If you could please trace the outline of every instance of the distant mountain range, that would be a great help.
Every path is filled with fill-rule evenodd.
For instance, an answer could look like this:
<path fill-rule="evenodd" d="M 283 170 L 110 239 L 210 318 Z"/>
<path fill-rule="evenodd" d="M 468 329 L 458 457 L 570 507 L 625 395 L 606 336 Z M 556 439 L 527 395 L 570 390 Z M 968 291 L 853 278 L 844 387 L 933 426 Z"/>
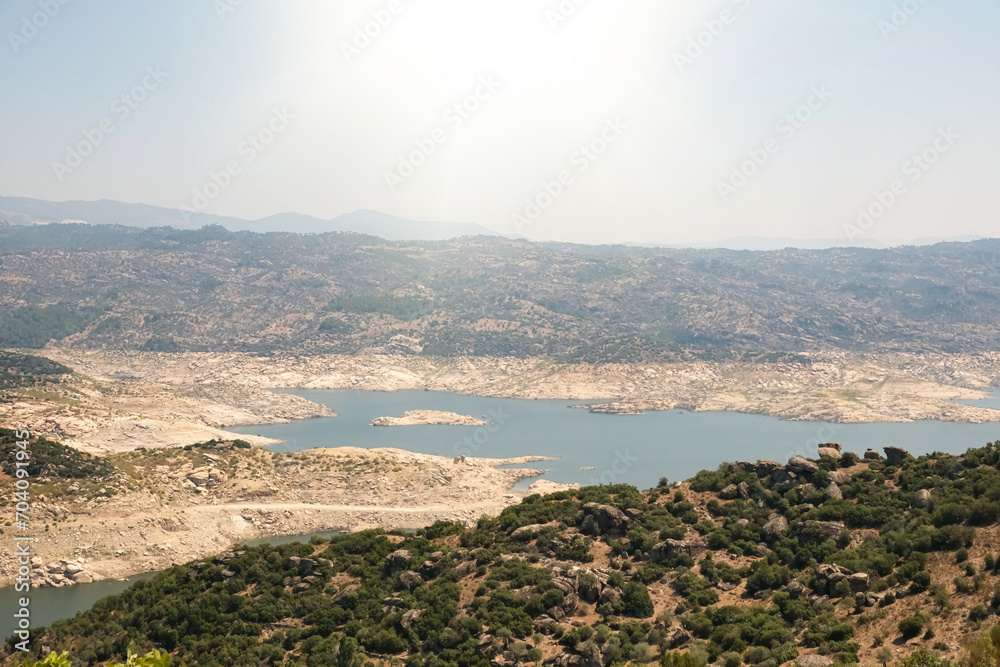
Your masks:
<path fill-rule="evenodd" d="M 787 237 L 772 237 L 744 236 L 706 243 L 670 245 L 666 247 L 698 249 L 720 249 L 744 251 L 772 251 L 790 248 L 805 250 L 824 250 L 836 248 L 857 248 L 880 249 L 903 246 L 927 246 L 945 242 L 968 242 L 983 239 L 979 236 L 927 237 L 892 243 L 887 243 L 874 239 L 866 238 L 848 239 L 844 238 L 822 239 L 802 239 Z"/>
<path fill-rule="evenodd" d="M 144 228 L 167 227 L 182 229 L 195 229 L 211 225 L 219 225 L 230 231 L 307 233 L 352 232 L 376 236 L 387 240 L 437 241 L 469 236 L 500 236 L 514 238 L 474 223 L 411 220 L 371 210 L 359 210 L 327 220 L 300 213 L 280 213 L 256 220 L 252 220 L 109 200 L 52 202 L 29 198 L 0 196 L 0 222 L 21 225 L 79 222 L 95 225 L 105 224 Z M 684 244 L 626 243 L 627 246 L 768 251 L 790 248 L 817 250 L 846 247 L 881 249 L 902 245 L 924 246 L 942 242 L 968 242 L 982 237 L 974 236 L 922 238 L 891 244 L 868 238 L 803 239 L 786 237 L 743 236 L 714 242 Z"/>
<path fill-rule="evenodd" d="M 458 237 L 483 235 L 496 236 L 497 232 L 473 223 L 414 221 L 374 211 L 360 210 L 327 220 L 299 213 L 281 213 L 253 221 L 238 218 L 108 200 L 55 202 L 19 197 L 0 197 L 0 221 L 16 225 L 44 224 L 66 222 L 82 222 L 95 225 L 106 224 L 145 228 L 155 227 L 198 228 L 208 225 L 218 225 L 232 231 L 315 233 L 340 232 L 353 232 L 372 235 L 389 240 L 444 240 Z"/>

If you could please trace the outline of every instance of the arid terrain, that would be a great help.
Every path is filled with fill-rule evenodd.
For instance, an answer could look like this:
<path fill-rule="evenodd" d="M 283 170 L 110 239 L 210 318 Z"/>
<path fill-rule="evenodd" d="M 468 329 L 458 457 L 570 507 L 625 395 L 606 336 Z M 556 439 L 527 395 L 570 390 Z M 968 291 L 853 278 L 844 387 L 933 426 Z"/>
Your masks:
<path fill-rule="evenodd" d="M 39 542 L 34 545 L 36 585 L 67 585 L 158 570 L 230 549 L 236 543 L 263 537 L 330 531 L 353 531 L 368 528 L 418 528 L 442 520 L 473 524 L 481 515 L 494 515 L 524 495 L 508 491 L 518 480 L 542 474 L 542 469 L 497 467 L 531 463 L 539 458 L 455 460 L 394 450 L 324 449 L 285 455 L 251 447 L 234 447 L 231 442 L 200 447 L 134 451 L 109 457 L 116 469 L 110 480 L 37 480 L 32 489 L 38 501 L 32 509 Z M 11 550 L 0 554 L 0 586 L 11 584 L 17 568 Z M 1 476 L 0 487 L 12 487 L 12 478 Z M 558 490 L 566 486 L 548 484 L 543 489 Z"/>
<path fill-rule="evenodd" d="M 702 362 L 637 365 L 558 364 L 542 359 L 523 360 L 490 358 L 434 359 L 405 356 L 310 356 L 277 354 L 266 357 L 237 354 L 120 352 L 47 349 L 39 354 L 76 370 L 69 380 L 48 389 L 20 390 L 12 402 L 0 405 L 0 421 L 58 439 L 88 451 L 122 451 L 141 447 L 177 446 L 223 436 L 226 425 L 266 423 L 330 415 L 330 409 L 271 388 L 350 388 L 381 391 L 424 389 L 509 398 L 557 398 L 596 402 L 594 412 L 624 412 L 681 408 L 694 411 L 725 410 L 772 415 L 791 420 L 818 420 L 842 423 L 933 419 L 966 422 L 1000 421 L 1000 411 L 958 404 L 953 401 L 986 398 L 984 391 L 1000 381 L 1000 355 L 948 356 L 898 355 L 878 359 L 837 353 L 818 357 L 809 364 L 769 364 Z"/>
<path fill-rule="evenodd" d="M 203 455 L 178 448 L 210 440 L 229 441 L 226 425 L 264 423 L 333 415 L 329 408 L 274 389 L 301 387 L 394 390 L 420 388 L 504 397 L 604 400 L 591 410 L 627 413 L 647 409 L 733 410 L 771 414 L 790 419 L 818 419 L 847 422 L 935 419 L 982 422 L 1000 420 L 1000 411 L 955 404 L 953 400 L 985 397 L 981 389 L 996 382 L 997 357 L 981 356 L 958 359 L 897 357 L 884 361 L 845 356 L 788 365 L 700 362 L 654 365 L 560 365 L 540 360 L 480 359 L 435 360 L 387 356 L 364 357 L 122 352 L 46 349 L 40 355 L 75 370 L 57 383 L 16 389 L 0 405 L 0 421 L 108 459 L 119 468 L 113 485 L 36 490 L 46 497 L 39 509 L 51 521 L 36 551 L 48 583 L 63 584 L 154 570 L 226 549 L 237 541 L 265 536 L 364 527 L 419 527 L 441 519 L 470 522 L 485 514 L 495 514 L 515 499 L 509 492 L 516 480 L 539 475 L 537 470 L 497 470 L 502 461 L 458 462 L 392 450 L 319 450 L 296 455 L 278 454 L 254 447 Z M 0 559 L 0 584 L 11 579 L 13 561 Z M 252 446 L 269 443 L 264 438 L 248 438 Z M 562 487 L 540 483 L 537 489 L 551 491 Z"/>

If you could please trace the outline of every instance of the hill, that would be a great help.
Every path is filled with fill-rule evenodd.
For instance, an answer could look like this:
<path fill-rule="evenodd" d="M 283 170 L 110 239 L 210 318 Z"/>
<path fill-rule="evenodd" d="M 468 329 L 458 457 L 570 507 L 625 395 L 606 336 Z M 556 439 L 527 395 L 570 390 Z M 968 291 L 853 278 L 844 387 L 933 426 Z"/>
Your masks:
<path fill-rule="evenodd" d="M 593 487 L 528 498 L 470 529 L 442 521 L 411 535 L 369 531 L 303 544 L 239 548 L 216 557 L 177 566 L 38 634 L 38 647 L 68 651 L 86 665 L 156 648 L 167 650 L 179 666 L 408 664 L 417 667 L 528 665 L 598 667 L 659 661 L 663 667 L 740 666 L 774 667 L 794 661 L 801 667 L 874 662 L 938 666 L 940 658 L 963 659 L 963 643 L 991 624 L 1000 607 L 1000 568 L 996 546 L 1000 530 L 1000 442 L 958 456 L 937 454 L 916 459 L 897 447 L 886 448 L 886 458 L 869 451 L 863 459 L 827 444 L 814 462 L 797 456 L 784 465 L 768 461 L 727 464 L 682 483 L 642 492 L 627 486 Z M 995 665 L 996 646 L 987 637 L 977 650 L 967 664 Z"/>
<path fill-rule="evenodd" d="M 32 387 L 59 382 L 60 377 L 72 373 L 71 369 L 63 365 L 44 358 L 28 355 L 0 351 L 0 401 L 4 398 L 4 390 Z"/>
<path fill-rule="evenodd" d="M 229 232 L 218 226 L 191 231 L 79 225 L 15 226 L 0 226 L 0 347 L 39 347 L 51 339 L 88 348 L 157 351 L 295 352 L 348 354 L 381 353 L 445 357 L 472 356 L 550 357 L 562 361 L 604 363 L 715 359 L 802 360 L 797 353 L 834 349 L 864 352 L 965 353 L 996 351 L 1000 343 L 995 326 L 1000 317 L 1000 241 L 943 244 L 920 248 L 745 251 L 573 246 L 481 237 L 435 242 L 392 242 L 355 234 L 294 235 Z"/>
<path fill-rule="evenodd" d="M 163 227 L 197 228 L 204 226 L 217 225 L 231 231 L 318 233 L 347 232 L 373 235 L 392 240 L 441 240 L 464 236 L 489 235 L 496 234 L 490 229 L 471 223 L 415 221 L 374 211 L 357 211 L 329 219 L 294 213 L 282 213 L 255 220 L 108 200 L 52 202 L 20 197 L 0 197 L 0 221 L 16 225 L 32 225 L 70 222 L 97 225 L 117 225 L 142 228 Z"/>

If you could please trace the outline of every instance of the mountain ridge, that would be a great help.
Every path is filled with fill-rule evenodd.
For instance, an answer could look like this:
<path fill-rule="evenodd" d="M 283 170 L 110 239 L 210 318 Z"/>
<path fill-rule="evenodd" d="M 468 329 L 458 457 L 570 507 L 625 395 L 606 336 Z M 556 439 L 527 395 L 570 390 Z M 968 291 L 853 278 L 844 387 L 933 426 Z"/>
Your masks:
<path fill-rule="evenodd" d="M 348 232 L 368 234 L 389 240 L 444 240 L 463 236 L 496 235 L 494 231 L 474 223 L 417 221 L 375 211 L 361 209 L 330 219 L 324 219 L 305 214 L 288 212 L 274 214 L 255 220 L 141 204 L 107 200 L 52 202 L 28 198 L 0 196 L 0 220 L 19 225 L 83 222 L 94 225 L 108 224 L 142 228 L 155 227 L 172 227 L 180 229 L 195 229 L 205 226 L 219 225 L 230 231 L 317 233 Z"/>

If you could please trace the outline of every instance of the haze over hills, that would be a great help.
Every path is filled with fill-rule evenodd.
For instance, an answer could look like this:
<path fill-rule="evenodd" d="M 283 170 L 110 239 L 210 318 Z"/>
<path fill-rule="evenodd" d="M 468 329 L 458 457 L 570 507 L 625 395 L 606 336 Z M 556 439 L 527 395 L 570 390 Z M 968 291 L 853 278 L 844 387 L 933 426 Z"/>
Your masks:
<path fill-rule="evenodd" d="M 339 232 L 353 232 L 372 235 L 391 240 L 441 240 L 465 236 L 496 235 L 494 231 L 473 223 L 420 221 L 410 220 L 375 211 L 359 210 L 327 220 L 299 213 L 280 213 L 257 220 L 248 220 L 232 217 L 109 200 L 52 202 L 20 197 L 0 197 L 0 220 L 15 225 L 48 224 L 66 222 L 84 222 L 94 225 L 117 225 L 146 228 L 152 227 L 198 228 L 208 225 L 219 225 L 231 231 L 316 233 Z"/>
<path fill-rule="evenodd" d="M 353 232 L 395 241 L 409 240 L 424 241 L 444 240 L 469 236 L 502 236 L 514 238 L 520 235 L 503 234 L 475 223 L 440 221 L 418 221 L 371 210 L 358 210 L 329 219 L 293 212 L 283 212 L 255 220 L 110 200 L 53 202 L 30 198 L 0 196 L 0 221 L 15 225 L 49 224 L 67 222 L 83 222 L 94 225 L 120 225 L 128 227 L 171 227 L 181 229 L 195 229 L 205 226 L 218 225 L 230 231 L 281 232 L 308 234 L 335 232 Z M 705 242 L 681 244 L 628 243 L 629 246 L 763 251 L 791 248 L 811 250 L 851 247 L 864 248 L 886 248 L 901 245 L 925 246 L 943 242 L 962 242 L 976 240 L 981 237 L 967 235 L 955 237 L 927 237 L 889 243 L 870 237 L 846 238 L 811 238 L 744 236 Z"/>
<path fill-rule="evenodd" d="M 186 231 L 81 225 L 4 226 L 0 235 L 0 346 L 35 347 L 70 336 L 76 345 L 113 349 L 262 352 L 284 350 L 345 354 L 380 352 L 440 356 L 552 357 L 577 362 L 636 362 L 799 352 L 827 349 L 962 353 L 997 350 L 1000 315 L 1000 240 L 942 244 L 923 248 L 745 251 L 579 246 L 480 236 L 449 241 L 395 242 L 357 234 L 263 235 L 214 227 Z"/>

